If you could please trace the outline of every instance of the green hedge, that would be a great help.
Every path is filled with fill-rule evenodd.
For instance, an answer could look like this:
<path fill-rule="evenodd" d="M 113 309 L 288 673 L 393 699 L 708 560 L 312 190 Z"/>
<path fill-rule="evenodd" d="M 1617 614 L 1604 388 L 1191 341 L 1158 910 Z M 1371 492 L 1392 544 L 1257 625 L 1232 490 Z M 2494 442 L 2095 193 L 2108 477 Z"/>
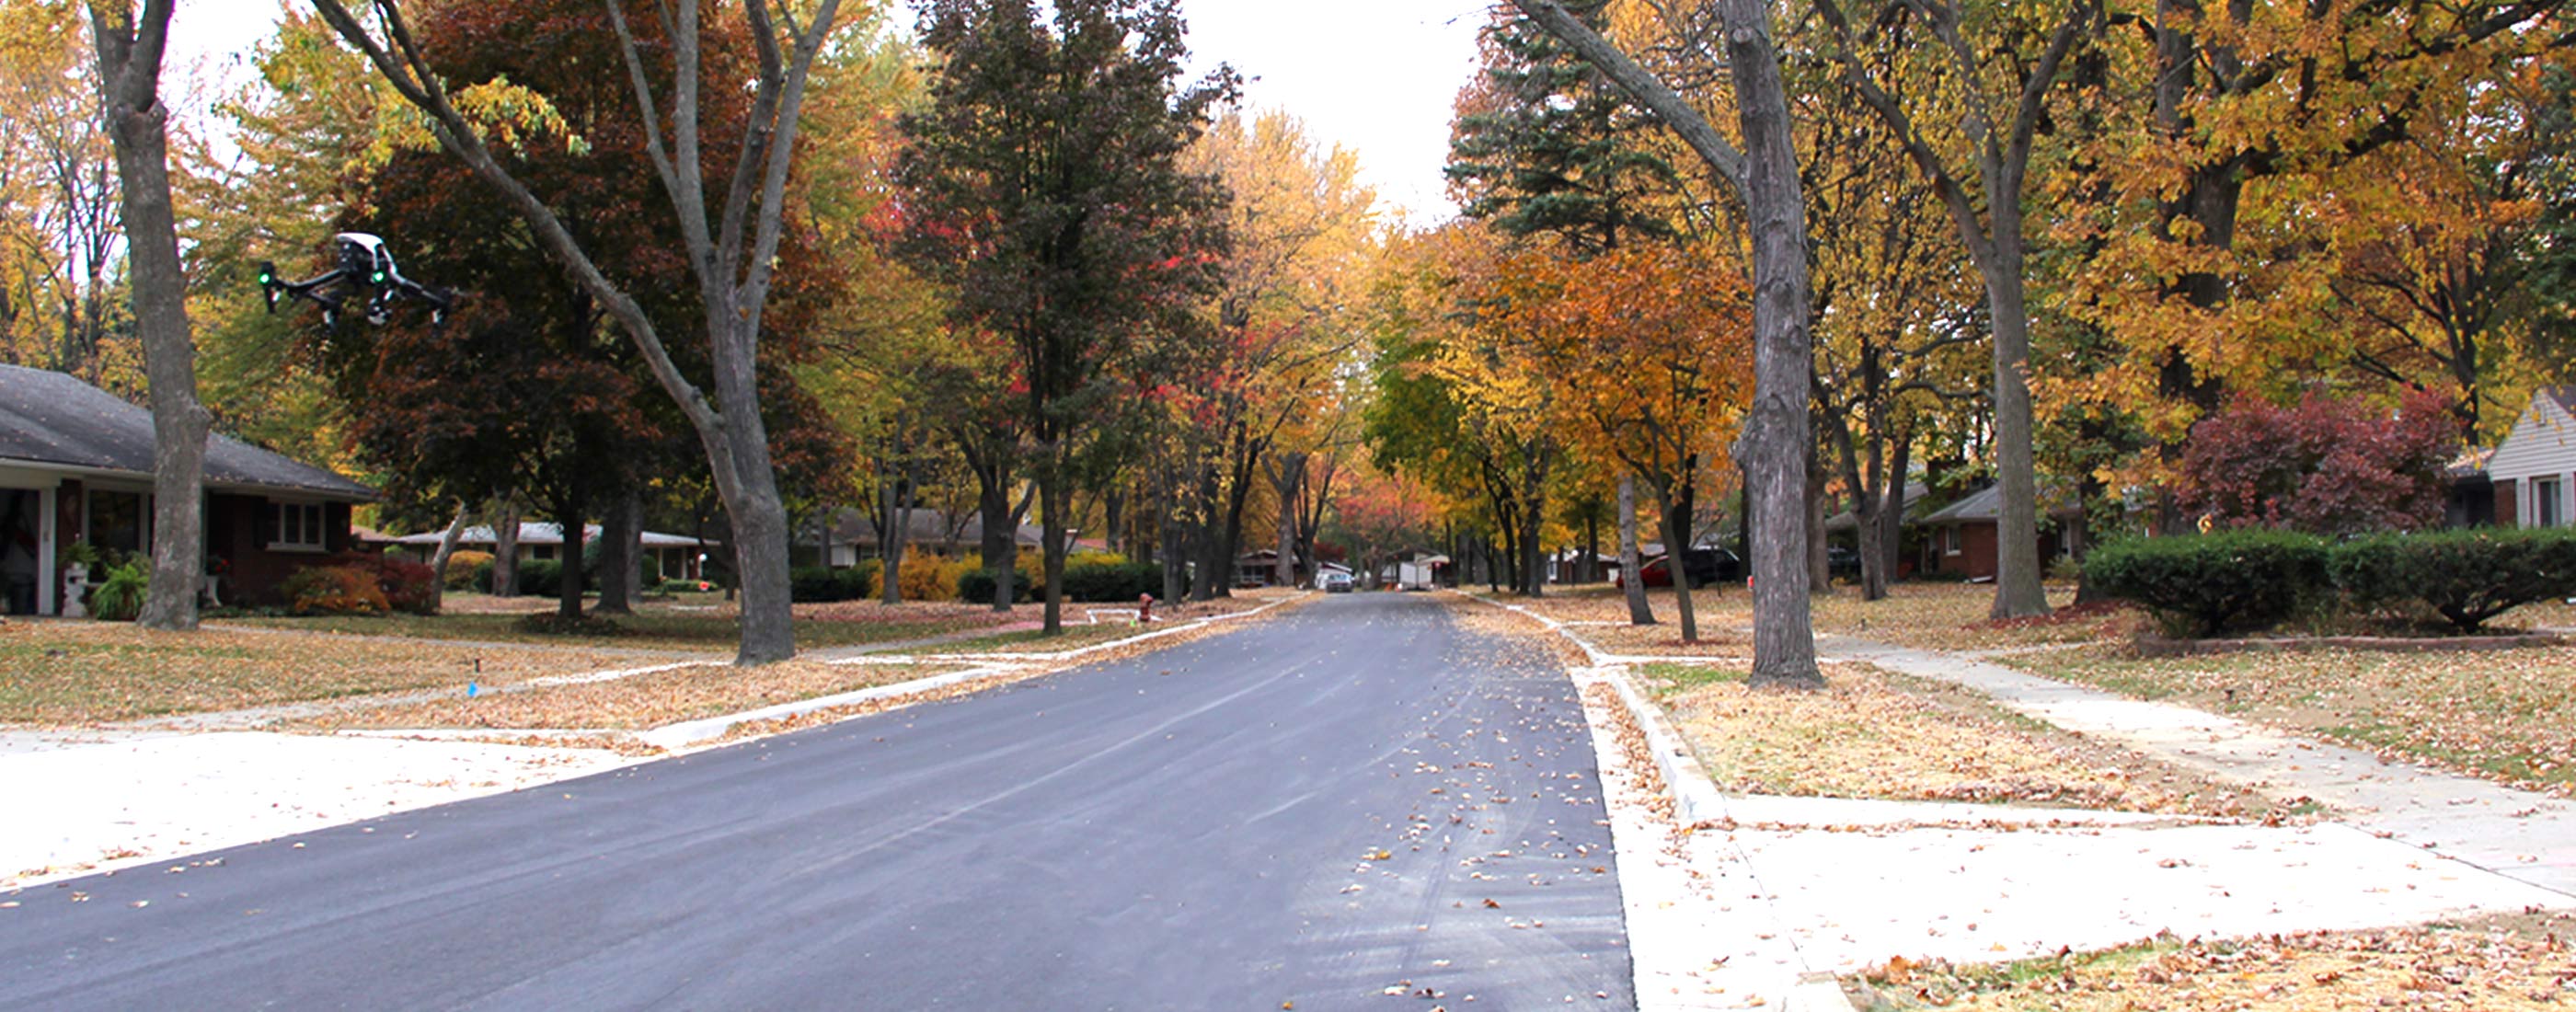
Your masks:
<path fill-rule="evenodd" d="M 993 601 L 995 589 L 995 575 L 992 569 L 976 569 L 964 573 L 958 580 L 958 599 L 968 603 L 987 604 Z M 1036 586 L 1042 578 L 1042 574 L 1022 569 L 1014 569 L 1014 599 L 1016 603 L 1027 603 L 1033 599 Z"/>
<path fill-rule="evenodd" d="M 1133 602 L 1146 593 L 1159 595 L 1162 589 L 1162 574 L 1160 565 L 1133 562 L 1099 563 L 1076 562 L 1068 565 L 1064 572 L 1064 595 L 1067 600 L 1082 602 Z"/>
<path fill-rule="evenodd" d="M 2420 600 L 2464 632 L 2475 632 L 2489 618 L 2522 604 L 2576 595 L 2576 529 L 2464 529 L 2369 537 L 2335 547 L 2327 563 L 2332 582 L 2356 605 L 2370 607 Z"/>
<path fill-rule="evenodd" d="M 875 562 L 871 560 L 859 566 L 841 569 L 822 567 L 798 567 L 790 571 L 791 599 L 796 602 L 834 602 L 866 599 L 875 594 L 877 570 Z"/>
<path fill-rule="evenodd" d="M 2146 607 L 2175 635 L 2198 637 L 2266 629 L 2286 621 L 2327 589 L 2328 542 L 2314 535 L 2280 531 L 2240 530 L 2205 535 L 2121 540 L 2099 547 L 2086 558 L 2085 575 L 2095 588 Z"/>

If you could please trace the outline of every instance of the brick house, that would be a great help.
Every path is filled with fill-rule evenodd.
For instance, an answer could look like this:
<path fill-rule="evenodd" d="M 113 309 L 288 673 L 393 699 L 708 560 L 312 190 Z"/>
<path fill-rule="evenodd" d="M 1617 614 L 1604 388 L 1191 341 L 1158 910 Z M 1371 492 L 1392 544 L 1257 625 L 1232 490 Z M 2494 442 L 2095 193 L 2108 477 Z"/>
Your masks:
<path fill-rule="evenodd" d="M 105 550 L 148 553 L 152 542 L 154 436 L 150 412 L 66 374 L 0 364 L 0 613 L 57 615 L 61 609 L 60 551 L 81 540 Z M 374 491 L 349 479 L 222 435 L 209 436 L 204 465 L 205 548 L 209 565 L 223 568 L 214 588 L 226 604 L 278 603 L 277 586 L 296 571 L 351 547 L 350 507 L 376 498 Z"/>

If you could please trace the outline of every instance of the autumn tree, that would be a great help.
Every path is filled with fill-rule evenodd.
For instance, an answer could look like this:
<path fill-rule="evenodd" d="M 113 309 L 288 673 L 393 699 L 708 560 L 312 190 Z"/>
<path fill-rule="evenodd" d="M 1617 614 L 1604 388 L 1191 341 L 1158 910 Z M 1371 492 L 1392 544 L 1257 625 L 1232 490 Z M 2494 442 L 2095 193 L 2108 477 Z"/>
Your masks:
<path fill-rule="evenodd" d="M 1756 656 L 1750 684 L 1813 687 L 1823 681 L 1815 666 L 1803 513 L 1810 432 L 1807 407 L 1812 361 L 1807 228 L 1781 61 L 1769 9 L 1755 0 L 1717 0 L 1705 8 L 1716 24 L 1684 27 L 1717 29 L 1734 95 L 1741 150 L 1670 86 L 1555 2 L 1514 0 L 1514 5 L 1611 79 L 1635 103 L 1647 109 L 1715 173 L 1729 182 L 1745 210 L 1753 278 L 1756 390 L 1737 456 L 1757 483 L 1749 492 L 1754 521 L 1765 534 L 1751 549 L 1755 576 Z M 1706 42 L 1713 37 L 1694 30 L 1691 37 Z"/>
<path fill-rule="evenodd" d="M 1047 633 L 1059 632 L 1071 465 L 1086 415 L 1115 390 L 1109 369 L 1140 331 L 1186 330 L 1198 298 L 1212 291 L 1225 236 L 1214 213 L 1224 197 L 1211 179 L 1182 170 L 1179 161 L 1217 104 L 1231 100 L 1235 87 L 1230 70 L 1185 89 L 1175 84 L 1186 54 L 1175 0 L 1084 0 L 1055 4 L 1047 14 L 1025 0 L 936 0 L 926 8 L 920 37 L 941 62 L 926 109 L 903 120 L 910 146 L 900 169 L 911 210 L 907 246 L 911 262 L 955 292 L 953 321 L 1004 339 L 1013 351 L 1043 522 Z"/>
<path fill-rule="evenodd" d="M 1196 480 L 1178 485 L 1186 515 L 1206 518 L 1206 528 L 1194 538 L 1201 573 L 1231 571 L 1243 543 L 1246 510 L 1264 488 L 1289 509 L 1275 509 L 1282 572 L 1294 569 L 1296 501 L 1313 451 L 1333 438 L 1325 407 L 1335 392 L 1334 376 L 1359 341 L 1353 318 L 1372 234 L 1374 193 L 1359 183 L 1355 154 L 1319 144 L 1300 121 L 1281 111 L 1219 116 L 1183 157 L 1186 170 L 1218 181 L 1229 193 L 1221 220 L 1229 241 L 1216 266 L 1213 344 L 1167 356 L 1177 417 L 1192 423 L 1178 434 Z M 1222 581 L 1202 580 L 1191 592 L 1202 599 L 1228 592 Z"/>
<path fill-rule="evenodd" d="M 1578 263 L 1539 255 L 1506 272 L 1510 311 L 1493 325 L 1522 332 L 1538 375 L 1602 374 L 1620 381 L 1572 385 L 1561 404 L 1561 426 L 1584 449 L 1609 458 L 1645 482 L 1654 495 L 1664 543 L 1673 560 L 1675 601 L 1685 642 L 1699 639 L 1693 603 L 1678 560 L 1691 541 L 1692 502 L 1707 470 L 1724 461 L 1736 410 L 1752 380 L 1746 350 L 1751 343 L 1750 301 L 1738 265 L 1700 250 L 1657 244 L 1640 244 L 1608 251 Z"/>
<path fill-rule="evenodd" d="M 755 0 L 740 5 L 741 34 L 754 53 L 754 71 L 741 85 L 716 90 L 748 92 L 749 108 L 727 158 L 709 151 L 701 100 L 708 56 L 697 4 L 656 8 L 657 41 L 643 45 L 620 4 L 607 4 L 652 164 L 685 239 L 683 254 L 698 292 L 714 397 L 686 376 L 664 343 L 660 326 L 632 294 L 611 281 L 565 225 L 566 213 L 545 203 L 503 165 L 484 129 L 489 113 L 527 106 L 534 97 L 501 81 L 477 82 L 456 90 L 439 77 L 396 0 L 376 0 L 367 6 L 378 29 L 369 29 L 338 0 L 315 0 L 315 6 L 343 40 L 360 51 L 409 106 L 425 117 L 427 132 L 506 199 L 539 242 L 619 324 L 695 430 L 728 513 L 743 592 L 738 663 L 749 665 L 785 659 L 795 653 L 787 573 L 788 529 L 761 404 L 759 350 L 787 209 L 786 194 L 808 74 L 818 53 L 843 25 L 838 0 L 823 0 L 811 11 Z M 726 179 L 720 190 L 710 190 L 710 160 Z M 459 107 L 478 110 L 479 123 Z"/>
<path fill-rule="evenodd" d="M 0 107 L 10 139 L 0 157 L 0 285 L 0 360 L 72 373 L 117 393 L 138 393 L 130 340 L 116 339 L 131 326 L 121 314 L 119 173 L 102 107 L 103 83 L 84 5 L 63 0 L 32 0 L 0 7 Z"/>
<path fill-rule="evenodd" d="M 2336 289 L 2375 301 L 2362 274 L 2384 274 L 2397 248 L 2337 242 L 2335 233 L 2385 231 L 2394 220 L 2481 213 L 2452 199 L 2460 190 L 2439 184 L 2405 148 L 2412 143 L 2452 149 L 2483 132 L 2461 111 L 2517 90 L 2512 78 L 2564 43 L 2556 1 L 2394 2 L 2364 10 L 2337 4 L 2245 3 L 2220 7 L 2158 0 L 2103 34 L 2084 131 L 2070 131 L 2068 165 L 2102 176 L 2107 197 L 2068 207 L 2058 229 L 2065 240 L 2090 246 L 2066 298 L 2122 352 L 2065 386 L 2070 399 L 2131 407 L 2155 443 L 2155 457 L 2131 471 L 2142 484 L 2173 468 L 2186 451 L 2190 425 L 2244 393 L 2276 397 L 2325 372 L 2352 368 L 2356 331 L 2327 322 L 2350 308 Z M 2445 225 L 2449 239 L 2422 232 L 2458 266 L 2466 231 Z M 2389 349 L 2383 332 L 2367 335 L 2363 352 Z M 2188 519 L 2168 509 L 2166 525 Z"/>
<path fill-rule="evenodd" d="M 1830 31 L 1830 53 L 1853 92 L 1870 108 L 1938 196 L 1986 289 L 1993 367 L 1991 372 L 1995 467 L 1999 487 L 1997 588 L 1991 613 L 1998 618 L 2045 614 L 2049 608 L 2041 582 L 2033 408 L 2028 378 L 2030 357 L 2028 188 L 2033 146 L 2069 53 L 2103 15 L 2096 0 L 2073 0 L 2024 12 L 1977 10 L 1949 0 L 1910 0 L 1889 9 L 1887 17 L 1851 18 L 1838 0 L 1817 0 L 1816 10 Z M 1888 73 L 1866 57 L 1890 49 L 1906 54 Z"/>
<path fill-rule="evenodd" d="M 92 3 L 90 13 L 106 121 L 117 163 L 125 246 L 131 273 L 129 292 L 144 351 L 154 435 L 154 504 L 151 581 L 137 621 L 148 628 L 192 631 L 198 627 L 197 598 L 203 571 L 203 462 L 210 421 L 198 398 L 170 178 L 167 107 L 161 99 L 160 77 L 172 7 L 171 0 L 147 0 L 139 13 L 129 6 Z"/>

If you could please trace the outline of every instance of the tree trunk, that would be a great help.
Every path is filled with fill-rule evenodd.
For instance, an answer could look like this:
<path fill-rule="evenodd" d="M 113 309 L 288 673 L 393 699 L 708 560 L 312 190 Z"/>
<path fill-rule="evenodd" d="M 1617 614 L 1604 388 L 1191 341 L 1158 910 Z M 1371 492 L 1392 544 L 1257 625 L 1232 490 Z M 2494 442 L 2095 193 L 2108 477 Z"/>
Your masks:
<path fill-rule="evenodd" d="M 1999 497 L 1996 589 L 1990 616 L 1998 619 L 2048 614 L 2050 610 L 2043 586 L 2037 542 L 2037 502 L 2032 404 L 2026 377 L 2029 351 L 2028 318 L 2023 298 L 2020 217 L 2017 207 L 1995 208 L 1997 262 L 1989 284 L 1993 332 L 1993 392 Z"/>
<path fill-rule="evenodd" d="M 1805 555 L 1805 527 L 1799 515 L 1805 488 L 1812 350 L 1809 326 L 1808 237 L 1793 133 L 1767 6 L 1758 0 L 1718 0 L 1745 148 L 1745 199 L 1753 245 L 1756 390 L 1741 458 L 1758 481 L 1751 494 L 1753 521 L 1761 533 L 1753 546 L 1755 655 L 1749 686 L 1819 688 L 1824 682 L 1815 660 Z"/>
<path fill-rule="evenodd" d="M 1062 450 L 1050 446 L 1039 477 L 1043 607 L 1043 635 L 1054 636 L 1062 632 L 1062 575 L 1066 552 L 1065 500 L 1068 496 L 1064 486 Z"/>
<path fill-rule="evenodd" d="M 594 614 L 631 615 L 638 595 L 641 503 L 639 490 L 628 488 L 613 493 L 604 512 L 598 580 L 598 599 L 592 610 Z"/>
<path fill-rule="evenodd" d="M 154 433 L 154 498 L 151 575 L 137 621 L 151 629 L 193 631 L 199 625 L 198 598 L 204 570 L 203 465 L 210 417 L 197 398 L 193 345 L 185 312 L 186 281 L 179 258 L 167 158 L 167 110 L 158 89 L 172 0 L 147 0 L 139 19 L 124 0 L 90 7 L 107 124 L 117 165 L 130 272 L 131 303 L 144 352 Z"/>
<path fill-rule="evenodd" d="M 1679 616 L 1682 641 L 1687 644 L 1699 642 L 1693 597 L 1685 563 L 1686 549 L 1668 548 L 1667 563 Z M 1666 545 L 1686 545 L 1685 529 L 1676 520 L 1676 498 L 1665 485 L 1657 484 L 1656 494 Z"/>
<path fill-rule="evenodd" d="M 914 491 L 908 479 L 881 482 L 879 505 L 884 514 L 879 523 L 881 603 L 891 605 L 902 604 L 901 575 L 907 544 Z"/>
<path fill-rule="evenodd" d="M 1291 587 L 1296 586 L 1295 571 L 1298 525 L 1297 497 L 1304 480 L 1308 455 L 1303 452 L 1288 452 L 1275 455 L 1271 475 L 1274 489 L 1278 497 L 1277 556 L 1274 566 L 1274 581 L 1278 586 Z"/>
<path fill-rule="evenodd" d="M 1636 490 L 1634 476 L 1622 475 L 1619 481 L 1618 496 L 1618 542 L 1621 582 L 1632 625 L 1648 625 L 1657 624 L 1647 597 L 1640 570 L 1641 563 L 1636 518 Z"/>
<path fill-rule="evenodd" d="M 495 537 L 495 555 L 491 592 L 500 597 L 514 597 L 518 594 L 517 581 L 521 512 L 514 490 L 503 494 L 501 498 L 494 527 Z"/>
<path fill-rule="evenodd" d="M 1532 598 L 1543 597 L 1546 577 L 1543 565 L 1542 532 L 1544 523 L 1545 483 L 1552 451 L 1543 439 L 1532 446 L 1524 468 L 1522 498 L 1521 532 L 1518 540 L 1521 593 Z"/>
<path fill-rule="evenodd" d="M 1827 499 L 1825 475 L 1811 441 L 1807 455 L 1806 505 L 1804 523 L 1807 545 L 1806 561 L 1808 568 L 1811 592 L 1831 592 L 1830 556 L 1824 531 L 1825 509 Z"/>
<path fill-rule="evenodd" d="M 977 498 L 981 527 L 979 548 L 982 567 L 994 576 L 994 597 L 990 604 L 995 612 L 1009 612 L 1017 593 L 1012 583 L 1016 558 L 1016 523 L 1009 499 L 1008 476 L 996 455 L 982 460 L 970 455 L 970 467 L 977 479 Z"/>
<path fill-rule="evenodd" d="M 583 574 L 584 548 L 587 541 L 586 520 L 589 498 L 584 483 L 577 478 L 571 484 L 569 496 L 557 509 L 558 526 L 562 536 L 559 554 L 558 615 L 567 619 L 581 618 L 584 586 Z"/>
<path fill-rule="evenodd" d="M 430 563 L 432 578 L 430 587 L 431 611 L 436 612 L 443 609 L 446 570 L 459 541 L 469 515 L 468 506 L 460 499 L 450 524 L 445 529 Z"/>
<path fill-rule="evenodd" d="M 1904 557 L 1903 542 L 1903 526 L 1908 507 L 1909 482 L 1908 477 L 1913 443 L 1910 431 L 1892 436 L 1893 455 L 1880 511 L 1880 533 L 1885 553 L 1885 581 L 1892 582 L 1901 571 Z"/>

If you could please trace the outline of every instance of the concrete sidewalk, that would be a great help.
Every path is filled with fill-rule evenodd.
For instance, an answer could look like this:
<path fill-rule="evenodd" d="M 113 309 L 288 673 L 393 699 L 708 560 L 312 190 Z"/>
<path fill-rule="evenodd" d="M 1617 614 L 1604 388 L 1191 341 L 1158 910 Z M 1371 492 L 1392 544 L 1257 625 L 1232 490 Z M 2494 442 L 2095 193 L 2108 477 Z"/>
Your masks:
<path fill-rule="evenodd" d="M 1628 679 L 1629 664 L 1583 643 L 1577 630 L 1549 622 L 1597 660 L 1574 677 L 1616 688 L 1623 706 L 1591 708 L 1613 816 L 1642 1009 L 1848 1009 L 1833 977 L 1900 957 L 1988 963 L 2121 945 L 2162 933 L 2207 937 L 2404 925 L 2466 914 L 2576 907 L 2568 872 L 2576 831 L 2567 802 L 2445 772 L 2395 763 L 2180 707 L 2139 702 L 1945 654 L 1842 639 L 1819 639 L 1821 653 L 1978 688 L 2018 711 L 2188 767 L 2325 802 L 2351 814 L 2344 822 L 2272 827 L 2199 818 L 2015 806 L 1722 795 L 1654 705 Z M 1647 762 L 1668 786 L 1662 798 L 1639 793 L 1631 769 Z M 1637 727 L 1622 747 L 1619 723 Z"/>

